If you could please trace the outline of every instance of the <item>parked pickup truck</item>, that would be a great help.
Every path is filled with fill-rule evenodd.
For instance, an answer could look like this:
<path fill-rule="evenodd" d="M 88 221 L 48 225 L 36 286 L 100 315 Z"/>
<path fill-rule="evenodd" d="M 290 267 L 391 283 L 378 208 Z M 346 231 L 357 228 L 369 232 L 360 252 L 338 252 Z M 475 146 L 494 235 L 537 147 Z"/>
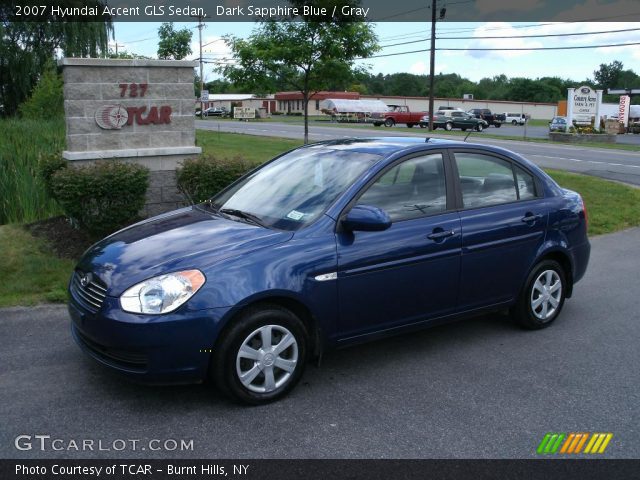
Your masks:
<path fill-rule="evenodd" d="M 489 125 L 493 125 L 497 128 L 501 127 L 502 123 L 505 121 L 506 117 L 504 114 L 494 114 L 488 109 L 482 109 L 478 108 L 469 110 L 468 113 L 478 118 L 485 120 Z"/>
<path fill-rule="evenodd" d="M 405 124 L 410 128 L 420 124 L 420 119 L 428 112 L 411 112 L 407 106 L 403 105 L 389 105 L 389 110 L 384 112 L 375 112 L 371 114 L 371 120 L 374 126 L 378 127 L 382 125 L 386 127 L 391 127 L 397 124 Z"/>

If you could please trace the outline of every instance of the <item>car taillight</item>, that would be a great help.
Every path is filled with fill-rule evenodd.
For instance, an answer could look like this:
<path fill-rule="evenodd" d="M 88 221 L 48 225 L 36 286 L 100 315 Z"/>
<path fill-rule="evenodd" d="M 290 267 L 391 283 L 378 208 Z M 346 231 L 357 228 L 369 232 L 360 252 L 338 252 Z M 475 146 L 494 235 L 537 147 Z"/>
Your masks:
<path fill-rule="evenodd" d="M 588 214 L 587 210 L 586 205 L 583 198 L 581 197 L 580 196 L 582 206 L 583 214 L 584 212 L 585 226 L 587 230 L 588 228 Z"/>

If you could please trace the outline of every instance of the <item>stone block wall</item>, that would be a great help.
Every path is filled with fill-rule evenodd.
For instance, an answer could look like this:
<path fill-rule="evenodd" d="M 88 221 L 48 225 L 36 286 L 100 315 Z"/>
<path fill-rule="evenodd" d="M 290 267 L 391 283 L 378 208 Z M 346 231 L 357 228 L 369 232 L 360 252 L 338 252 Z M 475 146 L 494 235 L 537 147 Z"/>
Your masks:
<path fill-rule="evenodd" d="M 75 165 L 85 165 L 98 160 L 114 159 L 143 165 L 150 169 L 150 181 L 146 205 L 142 214 L 150 216 L 185 205 L 185 200 L 177 190 L 175 171 L 180 162 L 201 153 L 201 149 L 195 146 L 195 121 L 194 68 L 198 62 L 154 60 L 121 60 L 65 58 L 59 62 L 63 67 L 65 116 L 66 120 L 66 149 L 62 156 Z"/>

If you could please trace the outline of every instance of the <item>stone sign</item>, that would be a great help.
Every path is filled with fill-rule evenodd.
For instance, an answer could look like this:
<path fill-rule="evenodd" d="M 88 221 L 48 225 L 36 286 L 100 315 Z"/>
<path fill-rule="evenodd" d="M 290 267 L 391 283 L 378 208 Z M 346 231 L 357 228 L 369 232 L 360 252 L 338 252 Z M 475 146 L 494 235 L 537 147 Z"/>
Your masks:
<path fill-rule="evenodd" d="M 574 116 L 573 119 L 579 124 L 590 124 L 592 119 L 596 114 L 598 104 L 598 100 L 596 92 L 588 86 L 583 86 L 576 89 L 573 94 L 573 98 L 571 100 L 573 103 L 573 112 Z"/>
<path fill-rule="evenodd" d="M 201 153 L 201 149 L 195 146 L 195 117 L 194 68 L 198 62 L 155 60 L 121 60 L 66 58 L 59 61 L 63 67 L 65 116 L 66 120 L 66 148 L 62 157 L 77 165 L 87 164 L 100 159 L 113 159 L 141 164 L 151 169 L 145 214 L 152 215 L 175 208 L 185 200 L 176 189 L 175 170 L 180 162 Z"/>

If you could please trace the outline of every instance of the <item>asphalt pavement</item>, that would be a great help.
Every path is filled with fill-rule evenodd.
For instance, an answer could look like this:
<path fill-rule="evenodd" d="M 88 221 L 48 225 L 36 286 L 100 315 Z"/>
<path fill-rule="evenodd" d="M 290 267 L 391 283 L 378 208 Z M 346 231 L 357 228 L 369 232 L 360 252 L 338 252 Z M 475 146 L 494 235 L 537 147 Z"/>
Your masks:
<path fill-rule="evenodd" d="M 301 382 L 288 398 L 264 407 L 241 407 L 227 401 L 210 385 L 171 387 L 143 387 L 114 376 L 81 353 L 70 337 L 69 319 L 64 306 L 0 309 L 0 458 L 481 458 L 535 458 L 538 444 L 547 432 L 612 432 L 613 438 L 602 458 L 640 458 L 640 372 L 638 368 L 640 328 L 637 251 L 640 244 L 640 228 L 592 239 L 592 258 L 586 277 L 576 285 L 573 298 L 568 300 L 559 319 L 548 330 L 523 331 L 501 315 L 491 315 L 328 353 L 320 367 L 310 364 Z M 192 442 L 193 449 L 182 451 L 170 442 L 167 451 L 150 451 L 168 440 Z M 35 435 L 48 435 L 43 452 Z M 81 448 L 83 439 L 93 441 L 94 451 Z M 16 436 L 27 435 L 17 442 L 25 451 L 15 448 Z M 130 440 L 140 440 L 134 452 Z"/>
<path fill-rule="evenodd" d="M 499 146 L 519 153 L 540 166 L 579 173 L 587 174 L 640 186 L 640 152 L 613 149 L 591 148 L 587 145 L 574 146 L 570 145 L 508 140 L 489 138 L 485 134 L 515 136 L 524 135 L 524 127 L 518 126 L 506 125 L 500 128 L 489 127 L 485 132 L 472 132 L 467 141 L 472 142 Z M 415 128 L 409 129 L 403 126 L 373 128 L 369 125 L 357 124 L 334 126 L 312 122 L 310 126 L 310 140 L 317 141 L 348 137 L 399 136 L 408 136 L 446 138 L 462 141 L 464 137 L 453 137 L 440 134 L 436 131 L 430 134 L 425 129 Z M 297 123 L 277 122 L 246 122 L 223 120 L 196 120 L 196 128 L 200 129 L 256 135 L 303 139 L 303 126 Z M 547 127 L 527 127 L 528 137 L 546 137 Z M 625 135 L 618 138 L 619 142 L 640 145 L 640 135 Z"/>

